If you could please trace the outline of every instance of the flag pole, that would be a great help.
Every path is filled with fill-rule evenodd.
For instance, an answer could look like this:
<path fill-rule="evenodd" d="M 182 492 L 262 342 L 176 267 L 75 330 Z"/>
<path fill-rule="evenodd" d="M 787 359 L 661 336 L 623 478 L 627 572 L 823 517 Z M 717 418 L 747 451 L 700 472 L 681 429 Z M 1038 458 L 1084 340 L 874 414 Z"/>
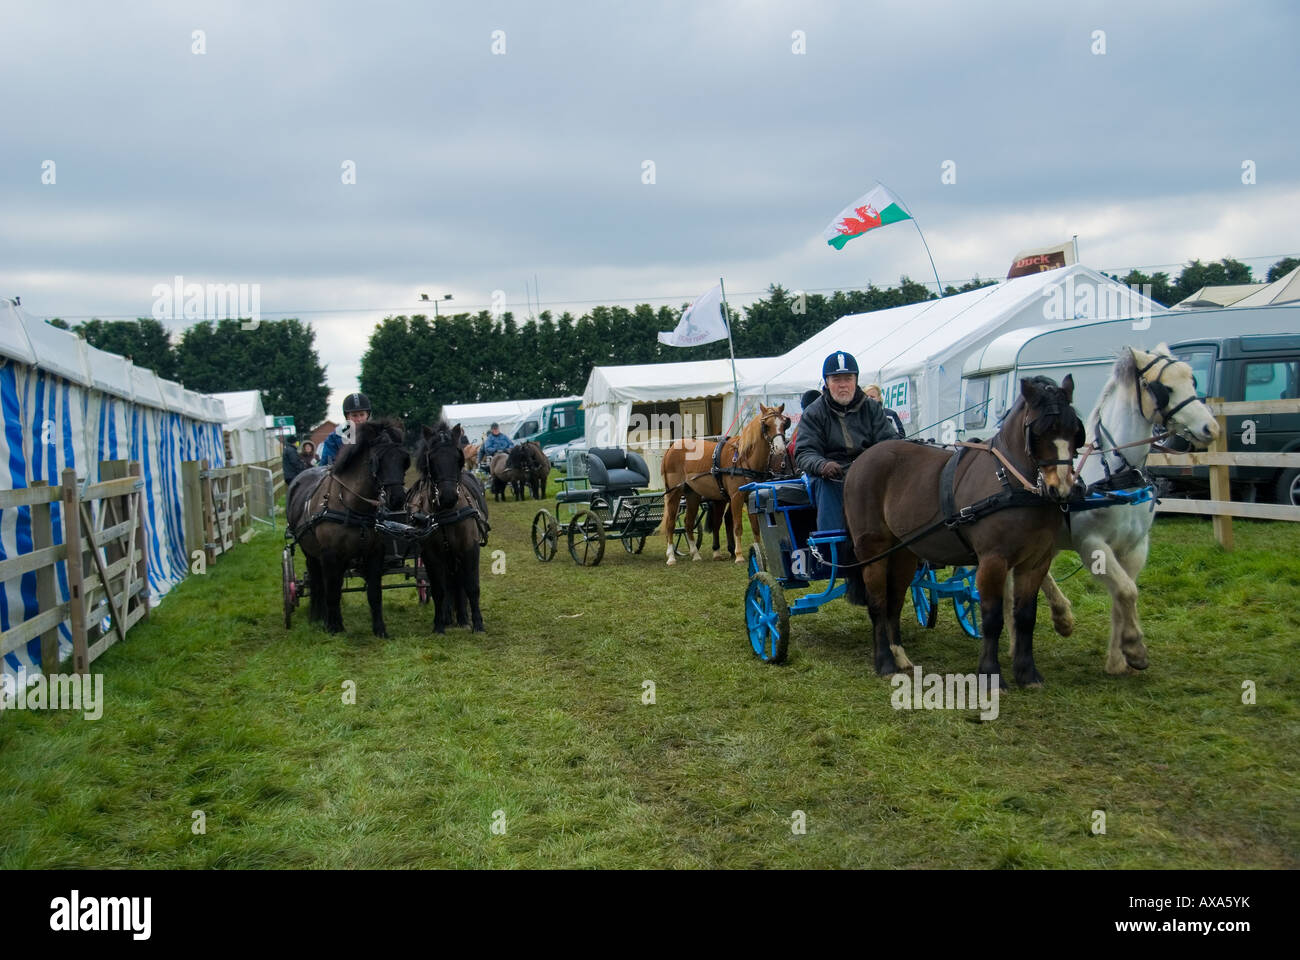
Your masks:
<path fill-rule="evenodd" d="M 726 300 L 723 280 L 720 276 L 719 281 L 722 303 L 724 324 L 727 331 L 733 379 L 733 393 L 736 410 L 734 415 L 738 416 L 740 401 L 735 364 L 734 347 L 730 325 L 729 309 Z"/>
<path fill-rule="evenodd" d="M 936 282 L 937 297 L 942 298 L 944 295 L 942 285 L 940 280 L 934 263 L 933 258 L 927 243 L 916 219 L 904 202 L 903 205 L 904 210 L 912 221 L 917 230 L 931 264 Z M 881 181 L 877 181 L 897 199 L 902 203 L 901 197 Z"/>

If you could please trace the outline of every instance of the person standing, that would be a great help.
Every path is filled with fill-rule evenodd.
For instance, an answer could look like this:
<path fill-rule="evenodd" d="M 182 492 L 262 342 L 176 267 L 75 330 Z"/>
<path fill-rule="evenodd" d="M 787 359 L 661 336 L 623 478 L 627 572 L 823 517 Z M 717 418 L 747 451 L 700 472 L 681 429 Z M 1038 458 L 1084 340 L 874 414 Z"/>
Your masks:
<path fill-rule="evenodd" d="M 899 439 L 905 438 L 906 436 L 901 420 L 895 410 L 891 408 L 884 408 L 885 414 L 892 422 Z M 883 402 L 881 390 L 879 386 L 875 384 L 869 384 L 863 391 L 867 397 L 875 400 L 883 406 Z"/>

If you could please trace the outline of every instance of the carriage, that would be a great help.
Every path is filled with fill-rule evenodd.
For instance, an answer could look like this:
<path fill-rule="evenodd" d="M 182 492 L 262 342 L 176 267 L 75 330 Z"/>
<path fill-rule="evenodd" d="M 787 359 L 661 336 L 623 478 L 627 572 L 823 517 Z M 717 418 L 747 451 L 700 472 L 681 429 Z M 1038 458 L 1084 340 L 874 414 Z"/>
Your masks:
<path fill-rule="evenodd" d="M 664 512 L 664 491 L 640 492 L 649 482 L 649 468 L 636 452 L 598 448 L 590 450 L 569 450 L 567 458 L 567 468 L 562 490 L 556 495 L 555 514 L 544 508 L 538 511 L 532 522 L 531 539 L 535 556 L 545 563 L 554 558 L 562 537 L 574 562 L 582 566 L 596 566 L 602 561 L 608 539 L 617 539 L 628 554 L 640 554 L 648 538 L 660 530 Z M 691 531 L 678 527 L 675 532 L 675 546 L 682 551 L 690 535 L 698 549 L 708 524 L 708 511 L 701 510 Z"/>
<path fill-rule="evenodd" d="M 428 516 L 401 511 L 387 513 L 375 520 L 374 528 L 385 540 L 383 575 L 385 579 L 400 576 L 402 581 L 382 584 L 384 590 L 408 588 L 416 588 L 419 604 L 426 604 L 430 598 L 430 580 L 421 556 L 421 541 L 432 529 Z M 282 553 L 282 592 L 285 629 L 290 628 L 294 611 L 303 597 L 309 596 L 313 586 L 305 569 L 299 577 L 296 569 L 295 556 L 296 543 L 291 530 L 286 529 L 285 536 L 287 543 Z M 365 592 L 364 572 L 359 563 L 354 563 L 344 574 L 343 592 Z"/>
<path fill-rule="evenodd" d="M 790 616 L 812 613 L 846 593 L 842 552 L 849 540 L 846 530 L 815 531 L 816 512 L 809 479 L 804 477 L 746 484 L 741 489 L 746 492 L 749 512 L 758 519 L 759 540 L 750 547 L 748 562 L 749 577 L 744 600 L 746 629 L 753 652 L 763 663 L 782 663 L 787 656 Z M 951 599 L 959 626 L 970 636 L 979 639 L 979 594 L 974 582 L 975 567 L 959 566 L 945 579 L 929 563 L 921 563 L 910 587 L 917 623 L 927 628 L 935 627 L 940 601 Z M 785 590 L 806 588 L 821 580 L 828 581 L 823 589 L 786 601 Z"/>

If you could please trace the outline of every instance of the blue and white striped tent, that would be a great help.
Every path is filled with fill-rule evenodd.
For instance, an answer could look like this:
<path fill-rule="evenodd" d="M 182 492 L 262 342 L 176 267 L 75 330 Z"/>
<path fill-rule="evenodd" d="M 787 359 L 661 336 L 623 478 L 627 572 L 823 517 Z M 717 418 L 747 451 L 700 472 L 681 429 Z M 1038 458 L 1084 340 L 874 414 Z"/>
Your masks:
<path fill-rule="evenodd" d="M 74 468 L 81 483 L 99 482 L 98 465 L 101 461 L 125 459 L 140 461 L 145 485 L 143 532 L 147 549 L 151 602 L 156 602 L 186 575 L 181 461 L 207 459 L 213 467 L 225 465 L 221 426 L 226 416 L 222 402 L 165 380 L 119 356 L 92 347 L 75 335 L 31 318 L 14 302 L 0 297 L 0 404 L 4 427 L 0 437 L 0 489 L 23 488 L 40 479 L 58 486 L 63 469 Z M 38 614 L 35 572 L 0 583 L 0 631 L 7 630 Z M 29 507 L 0 509 L 0 561 L 34 550 Z M 40 671 L 40 641 L 36 639 L 3 657 L 3 672 Z M 71 654 L 71 632 L 66 621 L 60 625 L 60 657 Z M 62 542 L 61 503 L 51 503 L 55 543 Z M 66 571 L 62 562 L 57 569 L 59 600 L 68 600 Z"/>

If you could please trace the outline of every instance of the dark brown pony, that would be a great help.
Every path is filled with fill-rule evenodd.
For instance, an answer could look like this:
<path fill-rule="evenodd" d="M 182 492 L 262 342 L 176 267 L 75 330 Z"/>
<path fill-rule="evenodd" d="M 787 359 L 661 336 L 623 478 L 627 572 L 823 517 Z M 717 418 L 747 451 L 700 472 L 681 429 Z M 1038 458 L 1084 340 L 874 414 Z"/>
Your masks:
<path fill-rule="evenodd" d="M 980 595 L 983 643 L 978 670 L 1003 687 L 997 647 L 1004 623 L 1004 583 L 1014 569 L 1014 677 L 1021 686 L 1040 685 L 1043 680 L 1034 663 L 1032 643 L 1038 589 L 1049 567 L 1064 514 L 1058 501 L 1069 497 L 1075 480 L 1069 465 L 1084 440 L 1084 426 L 1071 405 L 1074 383 L 1068 375 L 1061 387 L 1043 376 L 1021 381 L 1021 396 L 1008 412 L 996 437 L 986 446 L 995 449 L 1042 494 L 1042 503 L 1020 493 L 1030 503 L 986 514 L 952 529 L 940 523 L 935 531 L 845 577 L 849 602 L 868 606 L 873 628 L 875 668 L 882 677 L 912 667 L 900 643 L 900 612 L 920 557 L 936 566 L 978 564 L 976 582 Z M 854 553 L 863 560 L 875 557 L 942 518 L 940 477 L 953 452 L 905 440 L 891 440 L 872 446 L 854 461 L 844 481 L 844 511 Z M 1011 470 L 989 449 L 967 449 L 958 463 L 953 484 L 954 506 L 957 510 L 1007 490 L 998 473 L 1008 475 L 1011 488 L 1022 488 Z"/>
<path fill-rule="evenodd" d="M 401 510 L 404 500 L 403 479 L 411 458 L 403 445 L 403 427 L 397 420 L 377 419 L 353 426 L 353 442 L 343 444 L 337 459 L 330 467 L 312 467 L 297 476 L 288 491 L 287 522 L 304 552 L 308 570 L 311 621 L 323 621 L 328 632 L 342 632 L 341 595 L 346 571 L 358 561 L 364 572 L 374 635 L 387 637 L 382 611 L 382 579 L 385 549 L 384 539 L 373 530 L 374 517 L 380 509 Z"/>
<path fill-rule="evenodd" d="M 434 633 L 443 634 L 451 623 L 454 606 L 458 626 L 472 625 L 473 632 L 485 632 L 480 603 L 479 559 L 481 543 L 487 528 L 487 504 L 477 480 L 465 470 L 464 450 L 460 445 L 460 426 L 450 429 L 443 423 L 436 428 L 425 427 L 415 457 L 419 477 L 408 494 L 408 504 L 411 510 L 430 515 L 437 527 L 422 541 L 421 553 L 430 581 L 435 607 Z M 477 517 L 483 520 L 481 529 Z"/>
<path fill-rule="evenodd" d="M 550 462 L 543 452 L 541 446 L 535 441 L 526 441 L 513 448 L 522 451 L 520 466 L 524 484 L 531 492 L 535 501 L 544 498 L 550 470 Z"/>
<path fill-rule="evenodd" d="M 735 561 L 745 563 L 741 550 L 742 524 L 746 511 L 740 487 L 785 464 L 785 432 L 791 421 L 783 415 L 784 405 L 772 407 L 760 404 L 759 414 L 749 421 L 738 436 L 724 439 L 719 462 L 722 473 L 716 477 L 712 473 L 716 442 L 694 438 L 677 439 L 665 453 L 662 464 L 665 493 L 662 530 L 667 544 L 667 564 L 675 564 L 674 534 L 680 500 L 684 492 L 686 502 L 684 522 L 688 530 L 693 528 L 700 502 L 704 500 L 730 505 Z M 693 538 L 688 538 L 692 560 L 701 559 Z M 756 542 L 758 536 L 757 519 L 751 516 L 751 530 Z"/>

